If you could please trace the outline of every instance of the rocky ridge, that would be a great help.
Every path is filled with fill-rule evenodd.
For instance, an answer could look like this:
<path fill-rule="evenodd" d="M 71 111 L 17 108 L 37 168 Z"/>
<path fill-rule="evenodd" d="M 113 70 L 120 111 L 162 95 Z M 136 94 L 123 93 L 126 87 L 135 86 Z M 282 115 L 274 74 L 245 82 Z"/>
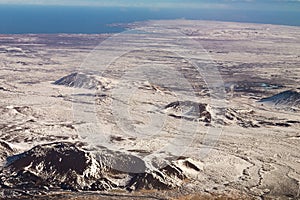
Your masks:
<path fill-rule="evenodd" d="M 300 94 L 298 91 L 294 90 L 286 90 L 288 91 L 284 91 L 269 97 L 263 98 L 260 101 L 259 99 L 259 103 L 266 103 L 278 108 L 295 109 L 299 109 L 300 107 Z"/>
<path fill-rule="evenodd" d="M 82 147 L 79 143 L 59 142 L 37 146 L 23 153 L 8 157 L 6 164 L 0 173 L 0 184 L 2 188 L 21 189 L 61 189 L 79 191 L 77 190 L 98 191 L 105 191 L 113 189 L 130 190 L 150 189 L 167 190 L 177 187 L 183 183 L 188 177 L 184 170 L 193 171 L 197 173 L 201 170 L 190 160 L 183 158 L 173 162 L 160 169 L 151 168 L 147 168 L 137 173 L 122 171 L 113 168 L 113 163 L 116 162 L 120 165 L 125 164 L 134 166 L 136 163 L 128 163 L 130 155 L 123 155 L 123 157 L 119 157 L 115 155 L 115 160 L 111 160 L 114 156 L 107 152 L 96 155 L 82 149 Z"/>

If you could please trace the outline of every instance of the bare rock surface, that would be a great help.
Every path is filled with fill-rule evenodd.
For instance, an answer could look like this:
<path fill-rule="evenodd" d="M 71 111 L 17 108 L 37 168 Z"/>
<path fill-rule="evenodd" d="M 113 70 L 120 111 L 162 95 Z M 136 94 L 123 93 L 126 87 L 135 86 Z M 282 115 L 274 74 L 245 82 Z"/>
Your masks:
<path fill-rule="evenodd" d="M 90 78 L 86 75 L 77 73 L 73 73 L 67 76 L 63 77 L 60 79 L 54 82 L 54 84 L 59 85 L 64 85 L 70 87 L 76 87 L 90 89 L 94 89 L 98 86 L 99 82 L 92 78 Z"/>
<path fill-rule="evenodd" d="M 90 89 L 107 89 L 110 83 L 107 79 L 97 80 L 97 77 L 91 75 L 87 75 L 82 73 L 72 73 L 68 75 L 59 79 L 54 82 L 55 85 L 63 85 L 69 87 L 81 88 Z"/>
<path fill-rule="evenodd" d="M 4 141 L 0 141 L 0 158 L 1 162 L 5 160 L 6 158 L 14 153 L 14 149 L 12 149 L 12 148 L 9 144 Z"/>
<path fill-rule="evenodd" d="M 175 117 L 175 118 L 179 118 L 183 117 L 186 119 L 191 120 L 195 119 L 196 120 L 200 120 L 204 122 L 211 122 L 211 115 L 209 111 L 208 110 L 208 105 L 206 104 L 199 103 L 188 101 L 183 102 L 177 101 L 175 102 L 173 102 L 165 106 L 165 109 L 168 110 L 172 110 L 173 112 L 174 113 L 169 113 L 169 115 Z M 179 113 L 181 114 L 176 114 L 176 112 Z"/>
<path fill-rule="evenodd" d="M 270 97 L 263 98 L 258 102 L 263 103 L 265 103 L 270 104 L 278 108 L 283 108 L 292 110 L 295 109 L 299 109 L 300 105 L 300 94 L 298 91 L 294 90 L 287 90 L 289 91 L 284 91 L 278 94 L 274 95 Z"/>
<path fill-rule="evenodd" d="M 35 147 L 30 150 L 20 154 L 11 156 L 7 158 L 7 162 L 1 173 L 1 182 L 0 184 L 2 188 L 19 189 L 23 189 L 27 190 L 32 189 L 58 189 L 73 190 L 108 191 L 113 189 L 128 190 L 154 189 L 161 190 L 168 190 L 176 187 L 187 177 L 176 163 L 168 165 L 161 169 L 148 169 L 144 166 L 140 166 L 140 170 L 133 170 L 138 173 L 131 173 L 126 171 L 125 165 L 133 167 L 137 167 L 136 162 L 127 163 L 133 158 L 128 155 L 123 155 L 121 158 L 119 154 L 108 155 L 113 152 L 107 152 L 97 156 L 83 150 L 74 143 L 55 143 L 40 145 Z M 196 171 L 200 170 L 187 160 L 182 160 L 188 167 Z M 123 171 L 119 171 L 113 167 L 117 164 Z"/>

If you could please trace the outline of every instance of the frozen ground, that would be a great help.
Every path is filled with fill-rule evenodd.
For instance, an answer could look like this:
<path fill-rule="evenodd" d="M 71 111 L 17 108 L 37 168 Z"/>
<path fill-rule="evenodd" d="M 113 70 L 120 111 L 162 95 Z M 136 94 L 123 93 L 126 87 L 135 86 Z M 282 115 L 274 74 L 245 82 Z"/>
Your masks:
<path fill-rule="evenodd" d="M 80 144 L 75 152 L 86 151 L 97 157 L 100 170 L 102 152 L 118 152 L 115 159 L 121 158 L 123 165 L 111 164 L 110 168 L 119 172 L 109 171 L 107 176 L 113 184 L 100 193 L 80 192 L 70 192 L 61 190 L 57 185 L 34 188 L 44 181 L 33 181 L 34 185 L 19 184 L 27 181 L 26 176 L 16 172 L 24 170 L 41 177 L 49 177 L 58 181 L 64 181 L 55 175 L 55 171 L 47 171 L 46 162 L 30 160 L 39 154 L 39 159 L 47 158 L 48 151 L 39 150 L 40 154 L 29 151 L 23 159 L 22 164 L 15 163 L 7 166 L 1 171 L 1 193 L 3 199 L 13 198 L 94 199 L 193 199 L 197 196 L 226 198 L 273 199 L 300 199 L 300 122 L 299 118 L 300 32 L 299 27 L 200 21 L 156 21 L 132 24 L 131 27 L 145 27 L 137 38 L 133 32 L 115 39 L 105 35 L 0 35 L 0 95 L 0 137 L 1 141 L 0 158 L 4 167 L 7 157 L 21 153 L 39 145 L 57 142 Z M 135 164 L 125 161 L 132 156 L 145 161 L 146 171 L 142 168 L 134 168 Z M 167 170 L 161 170 L 175 163 L 181 174 L 175 176 Z M 160 169 L 164 176 L 156 182 L 148 177 Z M 161 192 L 160 184 L 170 181 L 170 187 Z M 161 36 L 145 34 L 149 29 L 158 31 Z M 74 152 L 68 145 L 59 152 Z M 199 70 L 188 61 L 194 61 L 201 66 Z M 107 172 L 101 174 L 91 175 L 95 180 Z M 93 165 L 89 165 L 88 170 L 99 169 Z M 14 169 L 19 182 L 14 183 Z M 80 179 L 79 184 L 93 184 Z M 132 188 L 121 188 L 122 184 Z M 136 179 L 135 173 L 141 173 Z M 61 165 L 54 165 L 60 169 Z"/>

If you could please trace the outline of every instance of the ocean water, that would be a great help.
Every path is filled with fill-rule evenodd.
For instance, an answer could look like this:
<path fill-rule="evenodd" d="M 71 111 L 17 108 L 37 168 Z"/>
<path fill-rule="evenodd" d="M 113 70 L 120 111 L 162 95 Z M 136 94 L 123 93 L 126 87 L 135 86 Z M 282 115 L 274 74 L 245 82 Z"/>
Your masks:
<path fill-rule="evenodd" d="M 169 19 L 182 19 L 215 20 L 241 22 L 264 23 L 300 26 L 300 14 L 297 10 L 291 11 L 287 10 L 283 11 L 268 11 L 261 9 L 256 10 L 238 9 L 231 10 L 219 9 L 204 9 L 182 8 L 165 8 L 161 9 L 141 8 L 100 7 L 52 6 L 22 6 L 0 5 L 0 34 L 13 34 L 36 33 L 84 33 L 88 34 L 99 33 L 115 33 L 123 31 L 123 27 L 113 27 L 107 25 L 114 23 L 125 23 L 148 20 Z"/>

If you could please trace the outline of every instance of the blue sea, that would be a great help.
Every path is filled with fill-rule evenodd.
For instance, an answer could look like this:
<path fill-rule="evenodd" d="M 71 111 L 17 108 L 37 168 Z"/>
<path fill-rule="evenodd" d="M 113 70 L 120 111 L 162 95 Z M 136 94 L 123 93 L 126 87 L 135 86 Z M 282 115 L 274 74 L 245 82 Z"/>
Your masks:
<path fill-rule="evenodd" d="M 56 33 L 83 33 L 87 34 L 102 33 L 113 33 L 122 32 L 124 28 L 119 27 L 108 26 L 114 23 L 126 23 L 149 20 L 170 19 L 179 19 L 210 20 L 241 22 L 262 23 L 300 26 L 300 13 L 296 10 L 291 11 L 285 10 L 267 11 L 263 9 L 253 9 L 249 10 L 245 9 L 235 9 L 231 10 L 221 9 L 165 8 L 156 9 L 146 8 L 103 7 L 50 6 L 32 6 L 0 5 L 0 34 L 14 34 L 37 33 L 43 33 L 47 34 Z"/>

